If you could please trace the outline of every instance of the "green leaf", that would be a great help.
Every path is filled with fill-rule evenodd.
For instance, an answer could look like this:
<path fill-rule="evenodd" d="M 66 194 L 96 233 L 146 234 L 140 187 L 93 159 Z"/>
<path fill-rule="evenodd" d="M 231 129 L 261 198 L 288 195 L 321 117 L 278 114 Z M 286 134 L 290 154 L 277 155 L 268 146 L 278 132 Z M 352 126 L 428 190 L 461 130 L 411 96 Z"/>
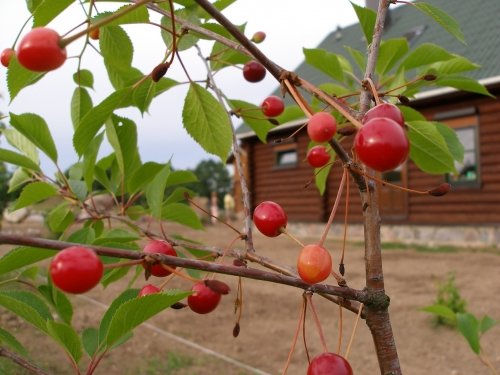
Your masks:
<path fill-rule="evenodd" d="M 70 324 L 72 320 L 73 314 L 73 307 L 69 299 L 64 293 L 54 286 L 50 277 L 48 277 L 48 284 L 39 286 L 38 289 L 41 293 L 41 294 L 45 296 L 47 301 L 54 307 L 58 315 L 65 323 Z"/>
<path fill-rule="evenodd" d="M 391 71 L 399 60 L 408 52 L 409 48 L 408 42 L 406 38 L 397 38 L 393 39 L 390 39 L 382 42 L 379 51 L 379 55 L 377 61 L 376 68 L 376 72 L 381 75 L 383 75 Z"/>
<path fill-rule="evenodd" d="M 88 92 L 85 88 L 81 87 L 77 87 L 74 92 L 72 97 L 71 104 L 71 116 L 73 127 L 75 130 L 80 123 L 82 119 L 93 106 L 92 100 Z"/>
<path fill-rule="evenodd" d="M 436 128 L 443 137 L 447 145 L 448 149 L 455 160 L 461 163 L 463 161 L 464 153 L 464 147 L 460 141 L 455 131 L 449 127 L 445 124 L 437 122 L 434 122 Z"/>
<path fill-rule="evenodd" d="M 112 21 L 108 24 L 106 24 L 106 27 L 111 26 L 117 26 L 123 24 L 145 23 L 149 23 L 149 16 L 147 8 L 145 6 L 141 6 Z M 133 5 L 126 5 L 119 8 L 115 13 L 123 10 L 132 6 Z"/>
<path fill-rule="evenodd" d="M 129 88 L 125 88 L 114 92 L 100 103 L 87 112 L 85 116 L 83 117 L 74 134 L 73 139 L 73 144 L 76 151 L 80 157 L 85 151 L 89 144 L 93 139 L 106 121 L 110 118 L 114 110 L 130 106 L 131 92 Z"/>
<path fill-rule="evenodd" d="M 26 113 L 18 115 L 10 113 L 10 121 L 11 125 L 28 139 L 50 158 L 56 164 L 58 156 L 54 141 L 47 124 L 42 117 L 31 113 Z"/>
<path fill-rule="evenodd" d="M 106 338 L 106 346 L 109 348 L 124 336 L 128 334 L 135 328 L 155 315 L 169 307 L 174 303 L 179 301 L 188 296 L 191 292 L 171 291 L 149 295 L 139 298 L 132 299 L 120 305 L 116 311 L 110 323 L 108 332 Z"/>
<path fill-rule="evenodd" d="M 407 106 L 399 105 L 398 107 L 401 111 L 406 122 L 415 121 L 426 121 L 426 118 L 418 111 L 412 108 Z"/>
<path fill-rule="evenodd" d="M 74 194 L 77 199 L 81 202 L 85 201 L 87 197 L 87 193 L 88 193 L 86 185 L 84 181 L 72 179 L 68 179 L 68 183 L 71 190 Z"/>
<path fill-rule="evenodd" d="M 13 128 L 7 128 L 2 131 L 2 133 L 7 139 L 8 143 L 20 151 L 35 163 L 39 165 L 39 154 L 37 149 L 35 145 L 17 130 Z"/>
<path fill-rule="evenodd" d="M 424 121 L 412 121 L 406 123 L 409 127 L 408 135 L 410 142 L 410 157 L 422 171 L 432 174 L 441 174 L 449 172 L 455 172 L 454 160 L 447 146 L 443 137 L 436 127 L 435 123 Z"/>
<path fill-rule="evenodd" d="M 131 41 L 126 32 L 120 26 L 111 26 L 109 27 L 104 27 L 100 30 L 99 43 L 101 52 L 106 63 L 108 63 L 118 68 L 127 69 L 131 66 L 133 57 L 133 46 Z"/>
<path fill-rule="evenodd" d="M 235 65 L 244 64 L 252 59 L 251 57 L 243 53 L 227 47 L 227 46 L 219 42 L 215 42 L 211 51 L 209 58 L 210 62 L 210 66 L 213 71 L 217 71 L 226 67 Z"/>
<path fill-rule="evenodd" d="M 171 221 L 176 222 L 194 229 L 201 230 L 204 228 L 199 218 L 192 208 L 186 204 L 180 203 L 171 203 L 164 206 L 162 210 L 161 216 L 163 220 Z"/>
<path fill-rule="evenodd" d="M 83 354 L 82 345 L 79 335 L 76 332 L 69 324 L 52 321 L 47 321 L 47 330 L 50 336 L 55 339 L 55 341 L 59 343 L 69 355 L 76 365 L 80 360 Z"/>
<path fill-rule="evenodd" d="M 377 14 L 374 10 L 364 7 L 358 5 L 351 2 L 351 4 L 355 11 L 367 43 L 369 46 L 372 42 L 373 34 L 376 21 Z"/>
<path fill-rule="evenodd" d="M 477 319 L 473 315 L 469 313 L 456 313 L 457 321 L 457 326 L 460 332 L 465 338 L 469 344 L 474 353 L 479 354 L 481 350 L 479 340 L 479 323 Z"/>
<path fill-rule="evenodd" d="M 37 82 L 39 80 L 45 75 L 45 73 L 35 72 L 29 70 L 20 65 L 20 64 L 15 56 L 13 56 L 10 61 L 7 73 L 7 84 L 10 96 L 10 101 L 12 102 L 22 89 Z"/>
<path fill-rule="evenodd" d="M 168 187 L 181 184 L 186 184 L 199 181 L 195 174 L 191 171 L 185 170 L 175 170 L 177 171 L 172 171 L 168 178 L 167 184 L 167 188 Z"/>
<path fill-rule="evenodd" d="M 187 50 L 192 47 L 197 43 L 199 39 L 196 34 L 192 33 L 188 33 L 183 35 L 181 39 L 177 41 L 177 47 L 179 51 Z M 188 10 L 184 9 L 179 9 L 174 12 L 175 16 L 190 22 L 195 25 L 199 26 L 201 24 L 200 21 L 196 15 Z M 162 30 L 161 35 L 166 47 L 169 49 L 171 49 L 173 45 L 172 33 Z M 162 17 L 161 21 L 161 25 L 168 30 L 173 31 L 171 19 L 168 17 Z M 176 29 L 177 35 L 179 32 L 179 26 L 180 25 L 176 24 Z"/>
<path fill-rule="evenodd" d="M 253 104 L 244 101 L 238 100 L 230 100 L 229 103 L 233 111 L 239 114 L 244 121 L 255 133 L 262 143 L 266 143 L 267 136 L 270 130 L 275 127 L 263 116 L 261 109 L 257 106 Z"/>
<path fill-rule="evenodd" d="M 86 353 L 91 357 L 95 354 L 98 348 L 98 331 L 96 328 L 90 327 L 83 330 L 81 336 L 82 334 L 82 341 L 83 347 Z"/>
<path fill-rule="evenodd" d="M 116 298 L 113 301 L 106 311 L 101 321 L 99 328 L 99 346 L 105 344 L 106 338 L 108 334 L 110 323 L 116 312 L 119 307 L 123 304 L 130 300 L 137 298 L 138 292 L 140 292 L 136 289 L 128 289 L 124 291 Z"/>
<path fill-rule="evenodd" d="M 53 196 L 57 196 L 57 189 L 52 185 L 48 183 L 42 182 L 34 182 L 29 184 L 24 188 L 12 209 L 12 210 L 16 210 L 42 201 Z"/>
<path fill-rule="evenodd" d="M 39 165 L 26 156 L 19 154 L 10 150 L 0 148 L 0 160 L 7 163 L 12 164 L 29 169 L 34 171 L 41 172 Z"/>
<path fill-rule="evenodd" d="M 31 247 L 16 247 L 8 252 L 0 258 L 0 275 L 5 274 L 10 272 L 24 267 L 38 262 L 45 259 L 49 258 L 55 255 L 55 251 L 51 250 Z"/>
<path fill-rule="evenodd" d="M 162 206 L 168 177 L 171 171 L 170 164 L 166 164 L 156 175 L 147 188 L 146 193 L 146 199 L 149 207 L 150 207 L 152 216 L 159 219 L 161 216 Z"/>
<path fill-rule="evenodd" d="M 443 48 L 431 43 L 423 43 L 417 47 L 411 52 L 408 54 L 401 64 L 400 69 L 403 68 L 407 71 L 416 68 L 442 61 L 446 61 L 454 58 L 454 55 L 450 53 Z"/>
<path fill-rule="evenodd" d="M 466 44 L 465 39 L 460 27 L 459 23 L 452 17 L 447 13 L 436 7 L 428 3 L 422 2 L 416 2 L 412 4 L 418 9 L 432 18 L 444 28 L 448 32 L 452 35 L 458 40 L 464 44 Z"/>
<path fill-rule="evenodd" d="M 494 96 L 487 90 L 485 86 L 481 84 L 476 80 L 469 77 L 463 76 L 444 76 L 439 78 L 433 83 L 438 86 L 448 87 L 452 87 L 461 90 L 484 95 L 494 98 Z"/>
<path fill-rule="evenodd" d="M 68 242 L 76 243 L 81 244 L 92 244 L 95 239 L 95 233 L 93 229 L 88 227 L 86 227 L 78 230 L 72 233 L 67 239 Z"/>
<path fill-rule="evenodd" d="M 187 194 L 191 197 L 196 196 L 195 192 L 185 187 L 181 187 L 174 188 L 174 191 L 168 195 L 167 199 L 165 200 L 165 204 L 175 203 L 183 201 L 186 201 L 186 194 Z"/>
<path fill-rule="evenodd" d="M 13 335 L 1 328 L 0 329 L 0 342 L 2 345 L 6 345 L 15 351 L 19 353 L 24 356 L 28 356 L 28 352 L 27 351 L 24 347 Z"/>
<path fill-rule="evenodd" d="M 130 174 L 137 168 L 140 161 L 137 146 L 137 128 L 135 122 L 126 118 L 113 115 L 112 118 L 112 125 L 108 122 L 106 125 L 106 130 L 109 141 L 113 148 L 114 149 L 117 163 L 123 178 L 125 177 L 126 182 Z"/>
<path fill-rule="evenodd" d="M 38 27 L 47 25 L 51 21 L 57 16 L 61 13 L 70 5 L 75 1 L 71 0 L 43 0 L 36 8 L 33 13 L 33 27 Z"/>
<path fill-rule="evenodd" d="M 446 319 L 452 322 L 456 322 L 456 316 L 454 311 L 447 306 L 438 304 L 434 304 L 436 305 L 432 305 L 422 308 L 422 311 L 424 311 L 432 314 Z"/>
<path fill-rule="evenodd" d="M 360 51 L 349 46 L 344 46 L 344 48 L 350 55 L 362 73 L 365 69 L 366 63 L 367 63 L 366 58 L 366 54 L 365 54 Z"/>
<path fill-rule="evenodd" d="M 231 124 L 227 113 L 223 106 L 205 89 L 201 86 L 195 83 L 191 83 L 185 100 L 182 114 L 184 127 L 192 138 L 207 152 L 219 156 L 224 163 L 230 152 L 232 145 L 232 137 Z"/>
<path fill-rule="evenodd" d="M 87 187 L 87 191 L 92 191 L 93 184 L 94 180 L 94 172 L 97 158 L 100 146 L 103 140 L 104 134 L 105 133 L 101 133 L 91 140 L 84 152 L 83 159 L 83 177 Z"/>
<path fill-rule="evenodd" d="M 53 319 L 47 306 L 41 299 L 31 292 L 23 291 L 0 291 L 0 305 L 12 312 L 30 324 L 44 332 L 47 332 L 47 326 L 46 322 Z"/>
<path fill-rule="evenodd" d="M 499 323 L 499 322 L 490 317 L 486 315 L 487 316 L 484 316 L 480 323 L 480 327 L 479 329 L 481 334 L 485 333 L 486 332 L 490 329 L 492 328 Z"/>
<path fill-rule="evenodd" d="M 323 49 L 311 49 L 303 48 L 303 52 L 305 56 L 306 63 L 310 65 L 324 73 L 330 77 L 338 81 L 342 82 L 344 78 L 344 73 L 338 58 L 336 55 Z"/>
<path fill-rule="evenodd" d="M 479 65 L 472 62 L 466 58 L 461 56 L 456 55 L 454 58 L 444 61 L 435 63 L 429 66 L 429 71 L 435 74 L 439 77 L 443 75 L 455 74 L 469 71 L 481 68 Z"/>
<path fill-rule="evenodd" d="M 135 193 L 139 191 L 151 181 L 152 181 L 157 174 L 163 167 L 163 165 L 155 162 L 146 162 L 134 171 L 131 178 L 129 180 L 128 189 L 131 194 Z"/>
<path fill-rule="evenodd" d="M 135 233 L 123 229 L 118 228 L 112 229 L 104 233 L 92 243 L 95 245 L 109 246 L 105 244 L 110 241 L 118 243 L 118 247 L 122 244 L 130 242 L 135 242 L 141 238 Z"/>
<path fill-rule="evenodd" d="M 55 233 L 60 233 L 65 231 L 74 221 L 75 217 L 68 202 L 65 201 L 51 210 L 47 216 L 47 223 L 51 231 Z"/>
<path fill-rule="evenodd" d="M 92 72 L 86 69 L 82 69 L 77 71 L 77 72 L 73 74 L 73 79 L 76 84 L 80 87 L 84 87 L 93 88 L 94 80 Z"/>
<path fill-rule="evenodd" d="M 133 93 L 133 100 L 134 104 L 141 112 L 143 114 L 148 111 L 150 105 L 154 97 L 155 97 L 157 85 L 152 79 L 153 78 L 149 77 L 141 83 L 138 87 L 136 87 Z"/>

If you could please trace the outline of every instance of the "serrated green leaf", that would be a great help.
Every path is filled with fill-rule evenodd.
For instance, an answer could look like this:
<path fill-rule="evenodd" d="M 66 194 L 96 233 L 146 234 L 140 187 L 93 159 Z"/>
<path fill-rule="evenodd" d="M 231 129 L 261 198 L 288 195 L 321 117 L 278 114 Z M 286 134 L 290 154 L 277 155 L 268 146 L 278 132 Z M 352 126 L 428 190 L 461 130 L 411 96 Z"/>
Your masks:
<path fill-rule="evenodd" d="M 223 44 L 219 42 L 215 42 L 212 48 L 209 58 L 210 62 L 210 66 L 213 71 L 216 71 L 228 66 L 231 66 L 240 64 L 244 64 L 252 59 L 251 57 L 245 54 L 230 48 Z"/>
<path fill-rule="evenodd" d="M 266 142 L 267 136 L 270 130 L 274 128 L 274 127 L 262 113 L 261 109 L 257 106 L 253 104 L 240 100 L 230 100 L 229 103 L 233 111 L 239 114 L 244 121 L 255 133 L 261 142 Z"/>
<path fill-rule="evenodd" d="M 19 197 L 16 201 L 12 209 L 12 210 L 16 210 L 45 200 L 46 199 L 57 195 L 57 189 L 52 185 L 48 183 L 42 182 L 34 182 L 27 185 L 22 191 Z"/>
<path fill-rule="evenodd" d="M 176 187 L 173 192 L 169 194 L 165 201 L 166 205 L 183 201 L 186 201 L 186 194 L 190 196 L 191 197 L 196 196 L 195 192 L 185 187 Z"/>
<path fill-rule="evenodd" d="M 44 153 L 56 164 L 58 156 L 56 147 L 53 139 L 47 124 L 42 117 L 32 113 L 26 113 L 18 115 L 10 113 L 10 121 L 11 125 L 28 139 Z"/>
<path fill-rule="evenodd" d="M 400 66 L 400 69 L 403 68 L 407 71 L 412 69 L 421 67 L 438 62 L 445 61 L 449 60 L 456 57 L 443 48 L 434 44 L 430 43 L 423 43 L 410 52 L 403 61 Z"/>
<path fill-rule="evenodd" d="M 78 230 L 72 233 L 67 239 L 68 242 L 76 243 L 81 244 L 92 244 L 95 239 L 95 233 L 93 229 L 88 227 L 86 227 Z"/>
<path fill-rule="evenodd" d="M 0 148 L 0 160 L 7 163 L 23 167 L 27 169 L 39 172 L 41 171 L 39 165 L 27 157 L 23 155 L 17 153 L 10 150 Z"/>
<path fill-rule="evenodd" d="M 452 76 L 447 76 L 439 77 L 434 83 L 435 85 L 445 87 L 452 87 L 461 90 L 479 94 L 488 96 L 494 98 L 494 96 L 489 92 L 485 86 L 481 84 L 476 80 L 469 77 L 463 76 Z"/>
<path fill-rule="evenodd" d="M 9 91 L 10 97 L 10 102 L 12 102 L 22 89 L 35 83 L 41 79 L 46 73 L 34 72 L 29 70 L 20 65 L 20 64 L 15 56 L 12 56 L 9 65 L 7 73 L 7 86 Z"/>
<path fill-rule="evenodd" d="M 135 170 L 129 180 L 128 187 L 129 192 L 133 194 L 139 191 L 151 181 L 152 181 L 157 174 L 163 167 L 163 165 L 155 162 L 146 162 Z"/>
<path fill-rule="evenodd" d="M 349 46 L 344 46 L 344 48 L 349 54 L 354 61 L 361 72 L 365 71 L 366 61 L 366 54 L 360 51 Z"/>
<path fill-rule="evenodd" d="M 80 157 L 86 150 L 86 149 L 103 125 L 111 116 L 115 109 L 127 107 L 131 104 L 131 91 L 128 87 L 114 92 L 100 103 L 87 112 L 82 119 L 75 132 L 73 138 L 73 144 L 76 151 Z"/>
<path fill-rule="evenodd" d="M 147 188 L 146 193 L 146 199 L 151 211 L 151 215 L 156 218 L 161 218 L 162 205 L 163 203 L 166 186 L 169 174 L 170 174 L 171 170 L 170 164 L 166 164 L 156 175 Z"/>
<path fill-rule="evenodd" d="M 73 307 L 68 297 L 64 293 L 54 286 L 50 277 L 48 277 L 48 283 L 47 288 L 50 295 L 47 299 L 54 307 L 59 317 L 66 323 L 70 325 L 72 320 L 73 314 Z M 43 286 L 43 285 L 39 287 L 39 291 Z"/>
<path fill-rule="evenodd" d="M 47 327 L 46 322 L 53 319 L 47 306 L 41 299 L 31 292 L 23 291 L 0 291 L 0 305 L 12 312 L 30 324 L 44 332 L 47 332 Z"/>
<path fill-rule="evenodd" d="M 230 152 L 232 145 L 232 135 L 231 124 L 227 113 L 225 109 L 205 88 L 195 83 L 191 83 L 189 90 L 185 99 L 182 115 L 184 127 L 192 138 L 206 151 L 211 154 L 219 156 L 222 161 L 225 162 Z"/>
<path fill-rule="evenodd" d="M 0 343 L 7 346 L 20 354 L 24 356 L 25 356 L 29 355 L 26 349 L 14 336 L 7 331 L 1 328 L 0 329 Z"/>
<path fill-rule="evenodd" d="M 120 306 L 128 301 L 136 298 L 139 291 L 136 289 L 127 289 L 121 293 L 118 297 L 114 299 L 104 314 L 101 320 L 99 328 L 99 332 L 98 337 L 99 347 L 101 347 L 105 344 L 109 329 L 110 323 L 115 315 L 116 311 Z"/>
<path fill-rule="evenodd" d="M 490 317 L 486 315 L 486 316 L 483 317 L 480 322 L 480 327 L 479 329 L 481 334 L 485 333 L 499 323 L 499 322 Z"/>
<path fill-rule="evenodd" d="M 461 73 L 468 71 L 474 70 L 480 68 L 479 65 L 472 62 L 468 59 L 464 57 L 460 56 L 456 56 L 449 60 L 436 63 L 429 66 L 429 71 L 432 73 L 437 74 L 437 76 Z"/>
<path fill-rule="evenodd" d="M 7 128 L 2 131 L 2 133 L 7 139 L 8 143 L 20 151 L 35 163 L 39 165 L 39 154 L 37 149 L 35 145 L 17 130 L 13 128 Z"/>
<path fill-rule="evenodd" d="M 167 184 L 167 188 L 172 186 L 182 184 L 186 184 L 199 181 L 195 174 L 191 171 L 185 170 L 175 170 L 177 171 L 172 171 L 168 178 Z"/>
<path fill-rule="evenodd" d="M 4 255 L 0 258 L 0 275 L 5 274 L 24 267 L 38 262 L 45 259 L 49 258 L 55 255 L 55 252 L 52 250 L 30 247 L 16 247 Z"/>
<path fill-rule="evenodd" d="M 84 329 L 81 334 L 83 347 L 86 353 L 91 357 L 95 354 L 98 348 L 98 331 L 96 328 L 90 327 L 85 329 Z"/>
<path fill-rule="evenodd" d="M 157 85 L 153 80 L 149 77 L 141 83 L 138 87 L 136 87 L 133 93 L 133 98 L 134 104 L 141 112 L 143 114 L 148 111 L 150 105 L 154 97 L 155 97 Z"/>
<path fill-rule="evenodd" d="M 448 32 L 452 35 L 458 40 L 464 44 L 466 44 L 464 36 L 462 32 L 459 24 L 452 16 L 431 4 L 423 2 L 416 2 L 412 4 L 418 9 L 432 18 L 444 28 Z"/>
<path fill-rule="evenodd" d="M 456 316 L 454 311 L 447 306 L 445 305 L 436 304 L 434 305 L 427 306 L 423 308 L 422 307 L 422 311 L 427 312 L 432 314 L 446 319 L 452 322 L 456 322 Z"/>
<path fill-rule="evenodd" d="M 457 322 L 457 326 L 461 334 L 462 334 L 469 344 L 474 353 L 479 354 L 481 350 L 480 346 L 479 337 L 479 323 L 477 319 L 473 315 L 469 313 L 456 313 Z"/>
<path fill-rule="evenodd" d="M 460 141 L 455 131 L 449 127 L 445 124 L 437 122 L 434 122 L 436 128 L 443 137 L 452 156 L 457 162 L 462 163 L 464 155 L 464 147 Z"/>
<path fill-rule="evenodd" d="M 380 46 L 379 53 L 376 66 L 376 72 L 381 75 L 383 75 L 391 71 L 399 60 L 408 52 L 409 48 L 408 40 L 405 38 L 394 38 L 382 42 Z"/>
<path fill-rule="evenodd" d="M 408 135 L 410 142 L 410 157 L 422 171 L 432 174 L 439 174 L 451 172 L 455 172 L 454 160 L 447 146 L 443 137 L 436 127 L 434 123 L 426 121 L 412 121 L 406 123 L 409 127 Z"/>
<path fill-rule="evenodd" d="M 79 336 L 76 332 L 69 324 L 52 321 L 47 321 L 47 330 L 50 336 L 58 342 L 64 349 L 73 361 L 77 364 L 80 360 L 82 356 L 83 352 L 82 344 Z"/>
<path fill-rule="evenodd" d="M 87 112 L 93 107 L 93 103 L 91 98 L 88 92 L 85 88 L 81 87 L 77 87 L 73 93 L 71 104 L 71 116 L 73 128 L 76 129 Z"/>
<path fill-rule="evenodd" d="M 303 51 L 305 58 L 306 63 L 310 65 L 324 73 L 330 77 L 338 81 L 342 82 L 344 78 L 344 74 L 340 63 L 338 57 L 334 54 L 323 49 L 311 49 L 303 48 Z"/>
<path fill-rule="evenodd" d="M 124 229 L 116 228 L 105 232 L 100 237 L 95 239 L 93 243 L 94 245 L 109 246 L 106 244 L 110 241 L 118 243 L 118 247 L 126 243 L 131 242 L 135 242 L 141 238 L 135 233 Z"/>
<path fill-rule="evenodd" d="M 47 218 L 47 223 L 51 231 L 55 233 L 60 233 L 65 231 L 67 227 L 73 223 L 75 217 L 68 203 L 69 202 L 64 202 L 54 208 L 48 213 Z"/>
<path fill-rule="evenodd" d="M 84 152 L 83 159 L 83 168 L 82 172 L 83 174 L 83 178 L 86 184 L 88 191 L 92 191 L 92 187 L 94 182 L 94 172 L 97 158 L 100 146 L 104 137 L 104 133 L 101 133 L 91 140 Z"/>
<path fill-rule="evenodd" d="M 140 165 L 140 159 L 137 146 L 137 127 L 134 121 L 130 120 L 130 119 L 113 115 L 112 117 L 114 130 L 116 135 L 116 139 L 112 141 L 109 137 L 110 133 L 108 133 L 108 138 L 115 151 L 116 160 L 120 169 L 122 177 L 126 184 L 133 171 Z M 120 165 L 120 160 L 118 156 L 119 154 L 123 164 L 122 168 Z"/>
<path fill-rule="evenodd" d="M 192 208 L 186 204 L 178 203 L 171 203 L 165 205 L 162 210 L 161 214 L 161 218 L 164 220 L 176 222 L 194 229 L 201 230 L 204 228 L 199 218 Z"/>
<path fill-rule="evenodd" d="M 13 192 L 20 188 L 24 186 L 28 183 L 32 181 L 32 177 L 22 168 L 17 168 L 14 172 L 8 184 L 9 187 L 8 192 L 9 193 Z"/>
<path fill-rule="evenodd" d="M 358 5 L 351 2 L 351 6 L 352 5 L 355 11 L 367 43 L 369 46 L 372 42 L 374 29 L 376 21 L 377 14 L 374 10 L 364 7 Z"/>
<path fill-rule="evenodd" d="M 112 21 L 108 24 L 106 24 L 106 27 L 111 26 L 117 26 L 123 24 L 145 23 L 149 23 L 149 16 L 147 8 L 144 6 L 135 9 Z M 125 5 L 119 8 L 115 13 L 120 12 L 118 11 L 123 11 L 127 8 L 129 8 L 134 5 Z"/>
<path fill-rule="evenodd" d="M 39 4 L 34 10 L 33 15 L 33 27 L 38 27 L 47 25 L 51 21 L 57 16 L 61 13 L 70 5 L 75 1 L 72 0 L 42 0 Z"/>
<path fill-rule="evenodd" d="M 191 292 L 171 291 L 167 291 L 169 292 L 148 295 L 140 298 L 135 298 L 127 301 L 119 306 L 111 320 L 106 338 L 106 346 L 110 347 L 115 344 L 118 340 L 130 332 L 138 326 L 155 315 L 169 307 L 174 303 L 179 301 L 188 296 Z"/>
<path fill-rule="evenodd" d="M 115 281 L 119 280 L 127 275 L 130 270 L 130 267 L 121 267 L 117 268 L 111 269 L 109 271 L 105 272 L 100 281 L 104 288 L 105 288 Z"/>
<path fill-rule="evenodd" d="M 82 69 L 77 71 L 77 72 L 73 74 L 73 79 L 76 84 L 80 87 L 84 87 L 93 88 L 94 80 L 92 72 L 86 69 Z"/>
<path fill-rule="evenodd" d="M 173 31 L 172 23 L 170 18 L 165 16 L 161 20 L 161 24 L 166 30 L 162 29 L 161 34 L 163 40 L 167 48 L 172 48 L 173 44 L 173 40 L 171 31 Z M 182 36 L 177 42 L 177 47 L 179 51 L 187 50 L 192 47 L 197 43 L 199 39 L 197 35 L 193 33 L 187 33 Z M 195 25 L 199 26 L 201 23 L 198 17 L 192 12 L 186 9 L 179 9 L 174 12 L 175 16 L 190 22 Z M 176 24 L 176 29 L 177 35 L 179 32 L 179 25 Z M 165 31 L 169 29 L 169 32 Z"/>
<path fill-rule="evenodd" d="M 403 114 L 404 119 L 408 122 L 411 121 L 425 121 L 426 119 L 424 115 L 423 115 L 418 111 L 413 108 L 407 106 L 399 105 L 398 107 L 401 111 Z"/>
<path fill-rule="evenodd" d="M 106 63 L 110 63 L 117 68 L 127 69 L 131 66 L 133 58 L 133 46 L 129 37 L 123 28 L 116 26 L 112 26 L 108 27 L 105 27 L 100 30 L 99 43 L 101 52 Z"/>
<path fill-rule="evenodd" d="M 68 179 L 68 183 L 71 190 L 77 199 L 81 202 L 85 201 L 87 197 L 87 193 L 88 193 L 87 187 L 84 181 L 72 179 Z"/>

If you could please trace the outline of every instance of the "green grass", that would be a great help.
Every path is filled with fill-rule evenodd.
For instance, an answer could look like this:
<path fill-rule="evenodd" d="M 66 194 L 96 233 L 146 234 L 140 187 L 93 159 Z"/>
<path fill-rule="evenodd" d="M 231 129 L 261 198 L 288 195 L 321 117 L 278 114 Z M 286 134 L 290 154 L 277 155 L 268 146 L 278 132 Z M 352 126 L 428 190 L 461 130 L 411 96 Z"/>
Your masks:
<path fill-rule="evenodd" d="M 192 357 L 174 352 L 169 352 L 165 358 L 161 357 L 155 356 L 148 358 L 146 362 L 142 364 L 132 372 L 129 374 L 157 375 L 160 374 L 176 374 L 179 370 L 184 369 L 191 367 L 195 365 L 195 361 Z"/>
<path fill-rule="evenodd" d="M 489 253 L 493 254 L 500 255 L 500 249 L 493 247 L 463 247 L 448 245 L 437 245 L 433 246 L 416 244 L 407 244 L 396 242 L 382 242 L 382 250 L 414 250 L 418 252 L 435 253 L 446 253 L 469 252 L 474 252 Z"/>

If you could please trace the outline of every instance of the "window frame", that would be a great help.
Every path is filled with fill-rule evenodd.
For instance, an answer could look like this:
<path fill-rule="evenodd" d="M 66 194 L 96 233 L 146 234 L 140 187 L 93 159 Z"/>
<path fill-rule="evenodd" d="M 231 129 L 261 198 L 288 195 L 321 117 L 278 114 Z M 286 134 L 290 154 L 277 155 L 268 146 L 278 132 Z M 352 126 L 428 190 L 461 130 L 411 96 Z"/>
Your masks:
<path fill-rule="evenodd" d="M 297 143 L 294 139 L 287 142 L 274 145 L 273 150 L 274 156 L 274 160 L 273 169 L 286 169 L 297 168 L 299 163 L 298 150 Z M 291 153 L 291 152 L 295 153 L 296 157 L 295 162 L 285 163 L 280 163 L 280 156 L 287 153 Z"/>

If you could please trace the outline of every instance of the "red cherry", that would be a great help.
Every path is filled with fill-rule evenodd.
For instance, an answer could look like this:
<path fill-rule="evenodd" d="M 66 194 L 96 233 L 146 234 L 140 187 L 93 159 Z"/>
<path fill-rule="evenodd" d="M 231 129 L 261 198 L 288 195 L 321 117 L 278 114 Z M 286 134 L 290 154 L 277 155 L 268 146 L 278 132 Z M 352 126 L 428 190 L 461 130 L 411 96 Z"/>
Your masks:
<path fill-rule="evenodd" d="M 283 101 L 280 97 L 276 96 L 270 96 L 265 99 L 261 105 L 261 109 L 264 115 L 268 117 L 276 117 L 282 114 L 284 110 L 285 106 Z"/>
<path fill-rule="evenodd" d="M 147 284 L 139 291 L 138 296 L 138 297 L 142 297 L 146 295 L 154 294 L 162 292 L 161 291 L 161 289 L 151 284 Z"/>
<path fill-rule="evenodd" d="M 144 254 L 155 254 L 157 253 L 166 255 L 177 256 L 177 254 L 175 250 L 169 243 L 157 240 L 152 240 L 147 243 L 143 249 Z M 151 267 L 151 274 L 158 277 L 163 277 L 171 274 L 171 272 L 162 267 L 161 264 L 153 264 Z M 172 268 L 177 268 L 174 266 L 169 266 Z"/>
<path fill-rule="evenodd" d="M 325 166 L 330 160 L 330 155 L 326 147 L 321 145 L 318 145 L 313 147 L 308 151 L 307 156 L 307 160 L 310 166 L 317 168 L 319 168 Z"/>
<path fill-rule="evenodd" d="M 297 268 L 299 275 L 303 281 L 310 284 L 314 284 L 325 280 L 330 274 L 332 270 L 332 260 L 328 251 L 324 248 L 316 244 L 311 244 L 305 246 L 300 253 L 297 262 Z"/>
<path fill-rule="evenodd" d="M 94 40 L 99 40 L 100 34 L 100 30 L 101 29 L 97 28 L 89 32 L 89 37 Z"/>
<path fill-rule="evenodd" d="M 243 70 L 243 75 L 246 80 L 253 83 L 263 80 L 266 74 L 266 70 L 263 65 L 256 61 L 249 61 L 244 65 Z"/>
<path fill-rule="evenodd" d="M 388 118 L 374 118 L 365 123 L 358 132 L 354 140 L 354 147 L 357 155 L 362 162 L 368 167 L 381 172 L 392 170 L 400 165 L 407 159 L 409 152 L 409 142 L 404 129 L 396 122 Z"/>
<path fill-rule="evenodd" d="M 262 31 L 258 31 L 256 32 L 255 32 L 251 39 L 254 43 L 260 43 L 264 41 L 266 37 L 266 33 Z"/>
<path fill-rule="evenodd" d="M 210 288 L 206 286 L 203 281 L 197 283 L 193 286 L 192 290 L 195 294 L 190 295 L 187 300 L 189 306 L 191 310 L 199 314 L 205 314 L 209 313 L 215 309 L 218 305 L 221 299 L 221 294 L 217 293 Z"/>
<path fill-rule="evenodd" d="M 308 367 L 307 375 L 329 375 L 333 374 L 338 375 L 353 375 L 353 371 L 349 363 L 346 359 L 341 356 L 334 353 L 325 352 L 313 358 Z"/>
<path fill-rule="evenodd" d="M 278 204 L 274 202 L 270 201 L 262 201 L 255 209 L 253 215 L 253 220 L 255 225 L 260 232 L 266 236 L 271 237 L 275 237 L 281 234 L 282 229 L 286 228 L 287 222 L 287 216 L 285 212 L 282 207 Z"/>
<path fill-rule="evenodd" d="M 79 246 L 71 246 L 59 252 L 51 261 L 49 269 L 52 281 L 60 289 L 69 293 L 83 293 L 88 291 L 98 284 L 103 274 L 103 265 L 100 259 L 93 250 Z"/>
<path fill-rule="evenodd" d="M 11 59 L 15 52 L 12 48 L 5 48 L 1 53 L 0 57 L 0 61 L 3 66 L 8 67 Z"/>
<path fill-rule="evenodd" d="M 405 123 L 403 115 L 400 109 L 395 105 L 391 103 L 382 103 L 368 110 L 364 116 L 362 120 L 363 124 L 374 118 L 380 117 L 389 118 L 393 120 L 399 124 L 404 128 Z"/>
<path fill-rule="evenodd" d="M 40 72 L 44 72 L 54 70 L 61 66 L 66 61 L 66 49 L 60 46 L 60 42 L 61 38 L 57 32 L 49 28 L 41 27 L 33 29 L 27 34 L 22 39 L 17 50 L 17 57 L 21 65 L 30 70 Z"/>
<path fill-rule="evenodd" d="M 311 140 L 321 143 L 323 142 L 327 142 L 333 137 L 336 132 L 336 120 L 330 113 L 324 112 L 318 112 L 312 116 L 309 120 L 307 127 L 307 131 L 309 136 Z"/>

